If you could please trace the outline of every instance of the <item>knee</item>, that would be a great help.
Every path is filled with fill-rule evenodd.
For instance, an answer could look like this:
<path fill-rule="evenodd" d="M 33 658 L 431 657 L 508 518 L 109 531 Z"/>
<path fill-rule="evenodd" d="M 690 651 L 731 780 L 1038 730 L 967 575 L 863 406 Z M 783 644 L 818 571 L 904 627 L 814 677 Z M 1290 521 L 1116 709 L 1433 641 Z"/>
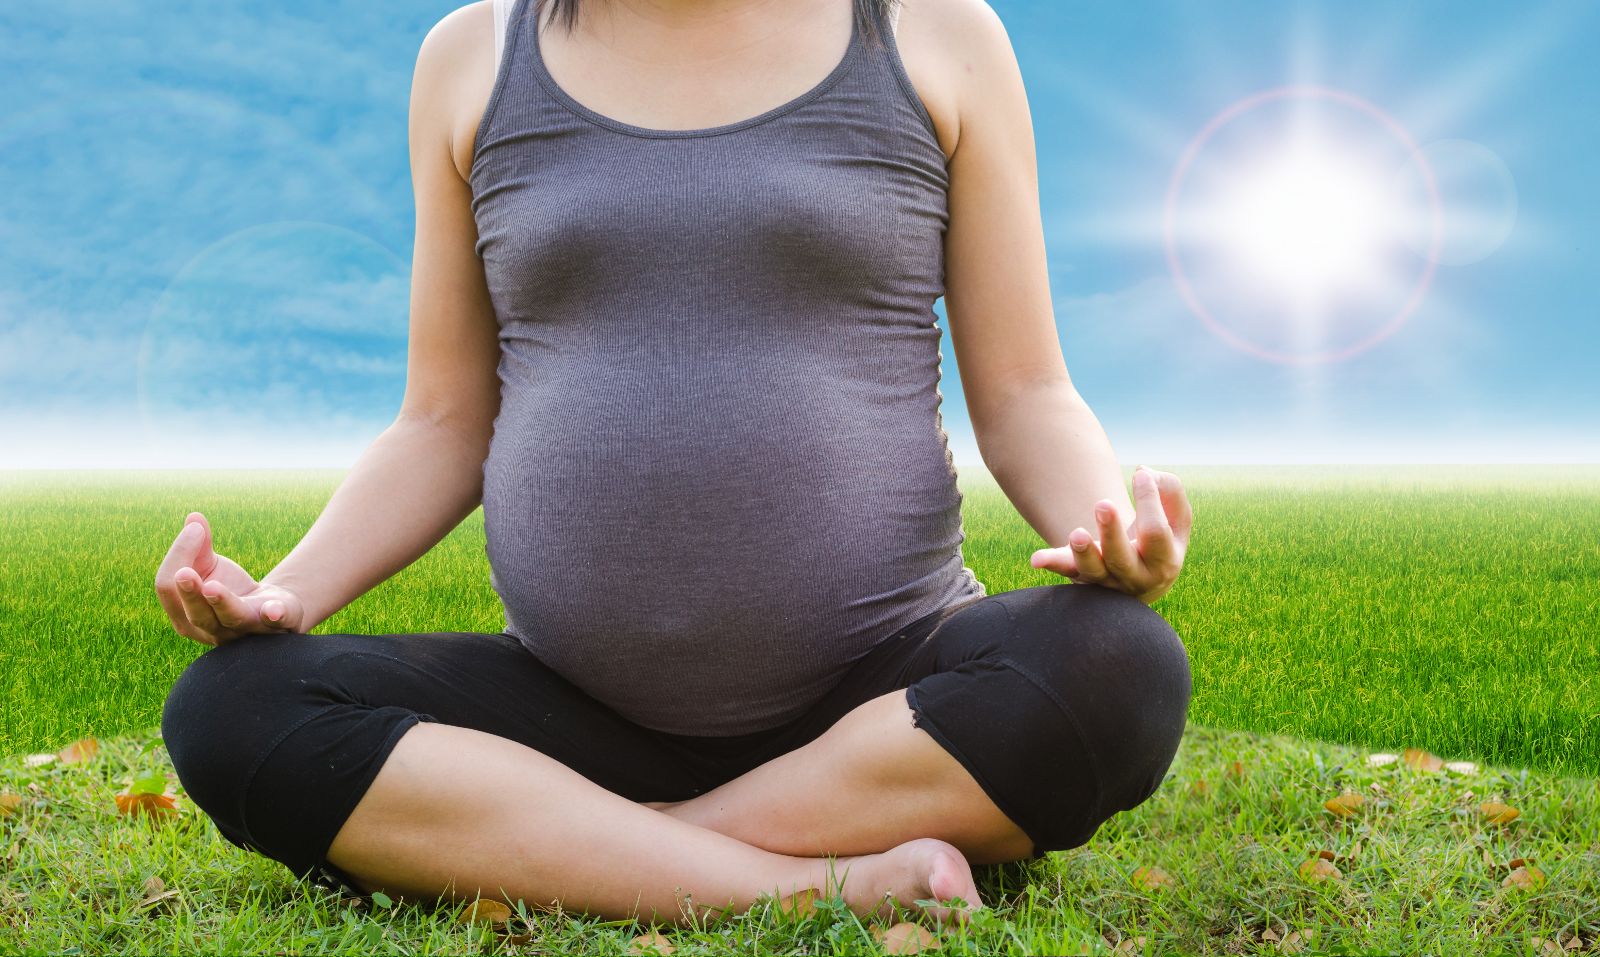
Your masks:
<path fill-rule="evenodd" d="M 282 720 L 291 657 L 284 653 L 283 641 L 304 635 L 251 635 L 205 651 L 187 666 L 165 696 L 160 723 L 163 743 L 185 792 L 202 809 L 222 823 L 233 819 L 253 763 Z"/>
<path fill-rule="evenodd" d="M 1127 593 L 1092 584 L 1062 584 L 1019 590 L 998 596 L 1011 615 L 1013 634 L 1004 652 L 1046 679 L 1046 683 L 1075 705 L 1090 705 L 1093 713 L 1113 715 L 1153 729 L 1183 723 L 1192 691 L 1188 651 L 1174 627 L 1155 609 Z"/>
<path fill-rule="evenodd" d="M 1019 668 L 1030 673 L 1059 706 L 1053 720 L 1065 718 L 1088 754 L 1098 785 L 1094 824 L 1145 802 L 1158 788 L 1176 756 L 1186 723 L 1192 687 L 1188 652 L 1173 626 L 1158 612 L 1134 596 L 1097 585 L 1063 584 L 1023 590 L 1010 608 L 1017 628 L 1012 653 Z"/>

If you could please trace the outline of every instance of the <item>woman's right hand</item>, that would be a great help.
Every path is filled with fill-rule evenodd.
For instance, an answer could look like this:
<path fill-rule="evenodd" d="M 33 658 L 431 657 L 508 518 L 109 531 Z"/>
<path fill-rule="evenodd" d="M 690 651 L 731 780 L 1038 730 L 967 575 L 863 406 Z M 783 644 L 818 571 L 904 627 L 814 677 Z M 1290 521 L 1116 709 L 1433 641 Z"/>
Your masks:
<path fill-rule="evenodd" d="M 200 512 L 191 512 L 160 566 L 155 579 L 156 593 L 176 632 L 203 644 L 215 646 L 251 633 L 274 633 L 298 630 L 305 618 L 305 606 L 297 595 L 279 585 L 259 583 L 236 562 L 213 551 L 210 525 Z"/>

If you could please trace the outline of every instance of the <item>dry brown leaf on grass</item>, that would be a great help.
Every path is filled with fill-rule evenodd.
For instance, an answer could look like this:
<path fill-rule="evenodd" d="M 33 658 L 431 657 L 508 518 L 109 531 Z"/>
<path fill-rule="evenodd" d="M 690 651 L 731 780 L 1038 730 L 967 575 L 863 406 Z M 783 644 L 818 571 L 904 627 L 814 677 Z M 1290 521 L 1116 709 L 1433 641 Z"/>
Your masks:
<path fill-rule="evenodd" d="M 1502 881 L 1502 887 L 1520 890 L 1533 891 L 1540 889 L 1546 882 L 1546 877 L 1542 871 L 1530 865 L 1523 865 L 1512 870 Z"/>
<path fill-rule="evenodd" d="M 1341 870 L 1330 861 L 1318 856 L 1301 863 L 1297 869 L 1300 877 L 1310 882 L 1318 882 L 1332 879 L 1337 880 L 1343 876 Z"/>
<path fill-rule="evenodd" d="M 627 953 L 633 955 L 657 953 L 655 954 L 669 955 L 675 953 L 675 947 L 668 938 L 656 931 L 651 931 L 634 937 L 630 942 Z"/>
<path fill-rule="evenodd" d="M 1445 763 L 1442 758 L 1425 750 L 1417 748 L 1409 748 L 1404 751 L 1403 758 L 1406 764 L 1415 769 L 1430 772 L 1437 772 L 1443 769 Z"/>
<path fill-rule="evenodd" d="M 1489 824 L 1504 825 L 1516 820 L 1520 815 L 1520 811 L 1515 807 L 1499 802 L 1487 802 L 1479 805 L 1479 812 Z"/>
<path fill-rule="evenodd" d="M 1337 864 L 1338 862 L 1353 863 L 1361 848 L 1361 842 L 1357 841 L 1342 855 L 1327 849 L 1319 849 L 1316 856 L 1322 860 Z"/>
<path fill-rule="evenodd" d="M 1155 892 L 1172 885 L 1174 881 L 1168 873 L 1158 867 L 1148 866 L 1142 866 L 1133 872 L 1130 879 L 1135 887 L 1148 892 Z"/>
<path fill-rule="evenodd" d="M 1337 862 L 1342 861 L 1349 863 L 1353 863 L 1362 850 L 1362 841 L 1358 839 L 1352 843 L 1348 849 L 1342 854 L 1335 854 L 1327 859 Z M 1333 852 L 1321 851 L 1318 856 L 1332 853 Z"/>
<path fill-rule="evenodd" d="M 1273 928 L 1267 927 L 1260 933 L 1260 941 L 1267 943 L 1275 944 L 1278 952 L 1283 953 L 1299 953 L 1305 950 L 1311 938 L 1315 936 L 1315 929 L 1302 929 L 1289 932 L 1286 936 L 1280 937 Z"/>
<path fill-rule="evenodd" d="M 86 737 L 73 742 L 62 749 L 57 753 L 57 757 L 63 764 L 74 764 L 88 762 L 99 752 L 99 741 L 93 737 Z"/>
<path fill-rule="evenodd" d="M 871 931 L 872 936 L 880 942 L 886 952 L 890 954 L 913 954 L 942 947 L 942 942 L 938 935 L 917 924 L 909 922 L 901 922 L 886 928 L 881 925 L 874 925 Z"/>
<path fill-rule="evenodd" d="M 1119 954 L 1138 954 L 1147 946 L 1147 938 L 1142 936 L 1131 938 L 1124 938 L 1113 948 L 1113 952 Z"/>
<path fill-rule="evenodd" d="M 1242 777 L 1244 773 L 1244 767 L 1241 761 L 1235 759 L 1228 767 L 1226 774 L 1227 777 L 1236 779 Z"/>
<path fill-rule="evenodd" d="M 1583 949 L 1584 943 L 1580 936 L 1567 930 L 1559 931 L 1557 939 L 1552 939 L 1537 937 L 1532 938 L 1531 943 L 1538 949 L 1541 954 L 1552 955 L 1560 955 L 1564 957 L 1571 952 Z"/>
<path fill-rule="evenodd" d="M 512 915 L 512 909 L 505 903 L 497 900 L 481 898 L 466 905 L 457 916 L 458 922 L 473 924 L 501 924 L 509 920 Z"/>
<path fill-rule="evenodd" d="M 167 889 L 164 881 L 158 876 L 152 876 L 145 881 L 142 887 L 143 896 L 140 902 L 135 905 L 135 910 L 170 907 L 170 902 L 181 893 L 176 889 Z"/>
<path fill-rule="evenodd" d="M 1346 818 L 1353 816 L 1366 801 L 1361 794 L 1351 791 L 1347 791 L 1334 798 L 1325 801 L 1323 805 L 1325 809 L 1339 817 Z"/>
<path fill-rule="evenodd" d="M 1190 792 L 1197 797 L 1203 797 L 1211 792 L 1211 787 L 1203 776 L 1196 779 L 1191 786 Z"/>
<path fill-rule="evenodd" d="M 174 793 L 120 792 L 113 796 L 119 812 L 124 815 L 155 820 L 164 820 L 177 815 L 177 797 Z"/>
<path fill-rule="evenodd" d="M 24 802 L 23 796 L 12 792 L 0 792 L 0 818 L 8 817 L 18 812 Z"/>

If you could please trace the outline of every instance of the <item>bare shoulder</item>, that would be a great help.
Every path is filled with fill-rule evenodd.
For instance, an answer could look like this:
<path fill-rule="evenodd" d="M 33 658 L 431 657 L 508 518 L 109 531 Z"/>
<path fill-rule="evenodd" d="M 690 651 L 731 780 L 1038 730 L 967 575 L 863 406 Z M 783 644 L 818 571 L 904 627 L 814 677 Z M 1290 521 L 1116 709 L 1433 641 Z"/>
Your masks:
<path fill-rule="evenodd" d="M 448 150 L 463 180 L 470 174 L 473 145 L 494 84 L 494 31 L 492 0 L 475 0 L 447 13 L 427 32 L 418 50 L 412 88 L 413 139 L 421 138 L 423 148 L 431 142 Z"/>
<path fill-rule="evenodd" d="M 985 110 L 1014 101 L 1021 93 L 1020 72 L 1010 38 L 997 12 L 984 0 L 900 0 L 901 10 L 895 36 L 906 71 L 934 121 L 940 143 L 947 157 L 955 154 L 963 127 Z"/>

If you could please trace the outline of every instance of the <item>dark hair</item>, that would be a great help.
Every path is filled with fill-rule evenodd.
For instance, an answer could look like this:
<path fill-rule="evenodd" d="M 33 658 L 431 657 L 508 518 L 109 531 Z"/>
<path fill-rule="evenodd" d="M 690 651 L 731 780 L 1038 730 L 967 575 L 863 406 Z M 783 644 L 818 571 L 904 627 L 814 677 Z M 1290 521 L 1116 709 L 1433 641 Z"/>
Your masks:
<path fill-rule="evenodd" d="M 887 20 L 893 7 L 903 0 L 854 0 L 855 12 L 863 38 L 870 43 L 878 41 L 876 24 L 880 19 Z M 533 0 L 534 23 L 543 23 L 546 7 L 551 8 L 551 20 L 559 20 L 569 32 L 575 27 L 581 0 Z"/>

